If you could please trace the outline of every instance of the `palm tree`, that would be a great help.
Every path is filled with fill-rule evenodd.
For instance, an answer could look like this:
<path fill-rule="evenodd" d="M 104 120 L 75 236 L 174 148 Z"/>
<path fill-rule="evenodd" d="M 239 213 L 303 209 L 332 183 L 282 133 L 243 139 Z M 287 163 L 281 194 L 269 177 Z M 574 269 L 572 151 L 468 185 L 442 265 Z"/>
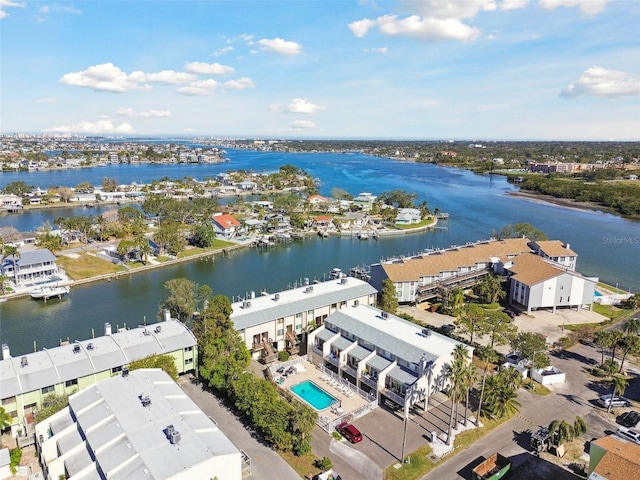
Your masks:
<path fill-rule="evenodd" d="M 485 363 L 482 379 L 482 383 L 480 396 L 478 408 L 478 414 L 476 420 L 476 426 L 478 426 L 480 417 L 482 411 L 484 392 L 485 390 L 487 373 L 488 373 L 489 364 L 496 360 L 497 356 L 494 350 L 486 348 L 488 349 L 476 351 L 480 354 L 481 351 L 484 352 L 484 358 L 482 359 Z"/>
<path fill-rule="evenodd" d="M 611 401 L 608 406 L 607 413 L 610 413 L 612 406 L 613 402 L 613 398 L 618 394 L 622 395 L 628 386 L 629 382 L 627 378 L 620 375 L 614 375 L 613 378 L 613 388 Z"/>
<path fill-rule="evenodd" d="M 464 304 L 464 300 L 465 296 L 462 288 L 456 288 L 450 293 L 449 300 L 449 306 L 452 312 L 455 314 L 461 310 Z"/>
<path fill-rule="evenodd" d="M 469 364 L 465 369 L 462 376 L 462 382 L 464 386 L 465 392 L 465 410 L 463 423 L 466 428 L 467 422 L 469 402 L 470 392 L 479 379 L 478 371 L 474 364 Z"/>
<path fill-rule="evenodd" d="M 578 437 L 582 435 L 587 432 L 587 425 L 584 419 L 583 419 L 579 416 L 577 416 L 574 422 L 573 430 L 574 432 L 575 437 Z"/>
<path fill-rule="evenodd" d="M 451 445 L 452 435 L 452 430 L 454 427 L 454 417 L 455 419 L 455 427 L 457 430 L 457 415 L 458 417 L 457 406 L 462 397 L 460 385 L 463 381 L 464 371 L 466 367 L 468 359 L 468 351 L 465 345 L 461 344 L 457 344 L 454 348 L 452 355 L 452 363 L 448 367 L 446 376 L 450 382 L 450 386 L 448 390 L 448 394 L 451 401 L 451 405 L 449 427 L 447 441 L 447 445 Z M 454 416 L 455 409 L 455 418 Z"/>
<path fill-rule="evenodd" d="M 497 374 L 489 377 L 486 384 L 487 394 L 486 409 L 493 418 L 501 418 L 506 415 L 515 413 L 520 409 L 520 404 L 516 399 L 516 387 L 511 382 L 511 375 L 504 370 Z"/>
<path fill-rule="evenodd" d="M 611 359 L 615 361 L 615 353 L 618 346 L 620 346 L 620 342 L 623 338 L 624 337 L 624 333 L 622 331 L 618 330 L 610 330 L 611 340 L 611 348 L 612 350 L 611 355 Z"/>
<path fill-rule="evenodd" d="M 11 261 L 13 266 L 14 280 L 14 284 L 17 285 L 17 281 L 18 269 L 17 263 L 20 258 L 20 253 L 18 247 L 13 245 L 6 245 L 6 243 L 3 247 L 3 252 L 2 261 L 6 258 L 11 257 L 10 261 Z"/>
<path fill-rule="evenodd" d="M 613 338 L 610 331 L 602 330 L 595 333 L 594 339 L 594 343 L 600 347 L 602 356 L 601 361 L 601 365 L 603 365 L 605 360 L 604 358 L 605 354 L 605 349 L 611 347 L 612 345 Z"/>
<path fill-rule="evenodd" d="M 620 344 L 623 349 L 623 354 L 618 374 L 622 372 L 623 366 L 627 356 L 629 353 L 634 354 L 640 353 L 640 338 L 635 333 L 626 335 L 620 342 Z"/>
<path fill-rule="evenodd" d="M 566 421 L 562 420 L 553 420 L 549 425 L 548 429 L 550 438 L 556 447 L 558 447 L 563 444 L 567 441 L 573 440 L 575 433 L 574 427 Z"/>
<path fill-rule="evenodd" d="M 628 335 L 632 335 L 637 337 L 640 332 L 640 318 L 633 317 L 626 322 L 623 329 L 624 333 Z"/>

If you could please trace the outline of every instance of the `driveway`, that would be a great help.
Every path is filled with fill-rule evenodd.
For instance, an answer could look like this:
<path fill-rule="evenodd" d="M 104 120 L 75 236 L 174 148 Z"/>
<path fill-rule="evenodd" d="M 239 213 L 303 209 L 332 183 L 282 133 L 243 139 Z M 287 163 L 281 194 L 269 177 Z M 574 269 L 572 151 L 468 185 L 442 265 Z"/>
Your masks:
<path fill-rule="evenodd" d="M 225 407 L 216 396 L 203 389 L 201 385 L 194 382 L 193 376 L 182 376 L 178 382 L 183 391 L 196 403 L 201 410 L 214 419 L 220 429 L 236 447 L 244 451 L 251 459 L 251 480 L 271 480 L 275 478 L 285 480 L 300 480 L 300 476 L 274 451 L 269 447 L 260 443 L 258 439 L 254 438 L 251 434 L 232 412 Z"/>

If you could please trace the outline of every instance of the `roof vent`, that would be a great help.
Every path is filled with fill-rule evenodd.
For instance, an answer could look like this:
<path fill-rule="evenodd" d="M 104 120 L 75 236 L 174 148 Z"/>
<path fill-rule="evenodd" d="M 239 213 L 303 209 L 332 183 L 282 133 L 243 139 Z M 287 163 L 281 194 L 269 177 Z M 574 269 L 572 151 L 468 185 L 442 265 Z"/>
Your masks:
<path fill-rule="evenodd" d="M 306 293 L 312 293 L 313 291 L 313 287 L 314 286 L 310 285 L 309 286 L 308 285 L 304 291 Z"/>
<path fill-rule="evenodd" d="M 176 432 L 173 424 L 168 424 L 165 430 L 167 438 L 168 437 L 170 437 L 172 433 Z"/>
<path fill-rule="evenodd" d="M 21 367 L 25 367 L 28 366 L 28 357 L 26 356 L 22 356 L 21 359 Z"/>
<path fill-rule="evenodd" d="M 141 393 L 141 395 L 139 397 L 141 401 L 143 407 L 148 408 L 149 408 L 151 404 L 151 400 L 149 395 L 144 393 Z"/>
<path fill-rule="evenodd" d="M 381 311 L 381 316 L 383 319 L 387 319 L 388 317 L 388 312 L 384 311 Z"/>
<path fill-rule="evenodd" d="M 355 306 L 359 306 L 359 301 L 360 300 L 356 299 L 353 304 Z"/>
<path fill-rule="evenodd" d="M 348 282 L 348 278 L 346 277 L 342 277 L 340 281 L 341 286 L 342 285 L 346 285 Z"/>
<path fill-rule="evenodd" d="M 242 308 L 250 308 L 251 306 L 251 302 L 248 300 L 243 300 L 242 303 Z"/>
<path fill-rule="evenodd" d="M 280 295 L 281 294 L 277 293 L 274 296 L 274 300 L 277 301 L 280 299 Z"/>
<path fill-rule="evenodd" d="M 123 366 L 122 369 L 122 377 L 128 377 L 129 373 L 129 368 L 127 366 Z"/>
<path fill-rule="evenodd" d="M 154 332 L 157 334 L 161 332 L 162 328 L 159 324 L 158 326 L 155 327 Z"/>
<path fill-rule="evenodd" d="M 86 350 L 93 350 L 94 348 L 94 347 L 93 343 L 88 343 L 86 348 L 88 349 Z"/>
<path fill-rule="evenodd" d="M 80 345 L 76 344 L 77 345 L 74 345 L 73 349 L 73 353 L 76 354 L 80 353 L 81 350 Z"/>
<path fill-rule="evenodd" d="M 178 431 L 174 431 L 171 435 L 170 438 L 170 442 L 172 445 L 176 445 L 180 442 L 181 438 L 180 434 Z"/>
<path fill-rule="evenodd" d="M 423 328 L 422 330 L 422 334 L 426 336 L 430 336 L 431 334 L 431 330 L 427 328 Z"/>

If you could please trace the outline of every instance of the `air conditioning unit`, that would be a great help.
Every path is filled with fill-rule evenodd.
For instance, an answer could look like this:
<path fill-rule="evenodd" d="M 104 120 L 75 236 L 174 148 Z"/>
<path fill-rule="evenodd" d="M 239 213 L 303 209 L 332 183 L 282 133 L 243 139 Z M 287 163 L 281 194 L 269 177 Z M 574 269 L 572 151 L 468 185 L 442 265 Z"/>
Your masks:
<path fill-rule="evenodd" d="M 388 317 L 388 312 L 384 311 L 381 312 L 381 317 L 385 319 L 389 318 Z"/>

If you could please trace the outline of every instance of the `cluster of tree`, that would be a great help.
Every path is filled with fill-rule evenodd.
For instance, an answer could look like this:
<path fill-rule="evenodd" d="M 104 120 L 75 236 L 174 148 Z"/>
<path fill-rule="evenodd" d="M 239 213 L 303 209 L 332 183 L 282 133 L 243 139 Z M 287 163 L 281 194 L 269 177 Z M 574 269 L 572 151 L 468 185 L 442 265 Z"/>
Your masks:
<path fill-rule="evenodd" d="M 631 216 L 640 215 L 640 184 L 625 182 L 587 182 L 582 178 L 576 179 L 552 177 L 547 177 L 539 175 L 527 175 L 520 185 L 522 189 L 560 198 L 572 199 L 581 202 L 591 202 L 614 209 L 619 214 Z"/>
<path fill-rule="evenodd" d="M 176 382 L 178 378 L 178 371 L 173 358 L 168 355 L 151 355 L 142 359 L 133 361 L 128 364 L 128 369 L 131 371 L 138 369 L 161 369 L 167 373 Z"/>
<path fill-rule="evenodd" d="M 221 295 L 214 295 L 208 286 L 201 286 L 187 279 L 180 278 L 168 281 L 165 286 L 169 293 L 167 298 L 161 303 L 161 310 L 168 309 L 174 317 L 190 324 L 198 342 L 199 356 L 199 373 L 202 380 L 217 393 L 226 397 L 240 415 L 267 441 L 280 450 L 303 454 L 310 451 L 310 436 L 318 416 L 310 407 L 282 395 L 273 382 L 257 378 L 247 370 L 250 360 L 250 354 L 230 318 L 232 310 L 229 299 Z"/>
<path fill-rule="evenodd" d="M 571 424 L 564 420 L 554 420 L 548 425 L 549 438 L 552 445 L 558 447 L 568 441 L 571 441 L 587 432 L 587 424 L 581 417 L 577 416 L 573 424 Z"/>
<path fill-rule="evenodd" d="M 515 224 L 510 224 L 503 227 L 498 231 L 492 231 L 491 236 L 498 239 L 519 238 L 525 237 L 532 241 L 539 241 L 548 240 L 547 234 L 528 223 L 519 223 Z"/>
<path fill-rule="evenodd" d="M 598 331 L 593 336 L 593 342 L 600 347 L 602 352 L 601 369 L 610 374 L 621 373 L 628 355 L 640 355 L 640 319 L 636 318 L 630 318 L 624 325 L 622 330 L 615 329 Z M 615 359 L 617 352 L 622 352 L 622 357 L 619 366 Z M 609 359 L 605 361 L 605 350 L 609 348 L 611 354 Z"/>
<path fill-rule="evenodd" d="M 42 407 L 38 409 L 35 415 L 36 423 L 41 421 L 63 409 L 67 407 L 69 399 L 69 395 L 65 394 L 61 395 L 53 394 L 49 394 L 43 398 Z"/>

